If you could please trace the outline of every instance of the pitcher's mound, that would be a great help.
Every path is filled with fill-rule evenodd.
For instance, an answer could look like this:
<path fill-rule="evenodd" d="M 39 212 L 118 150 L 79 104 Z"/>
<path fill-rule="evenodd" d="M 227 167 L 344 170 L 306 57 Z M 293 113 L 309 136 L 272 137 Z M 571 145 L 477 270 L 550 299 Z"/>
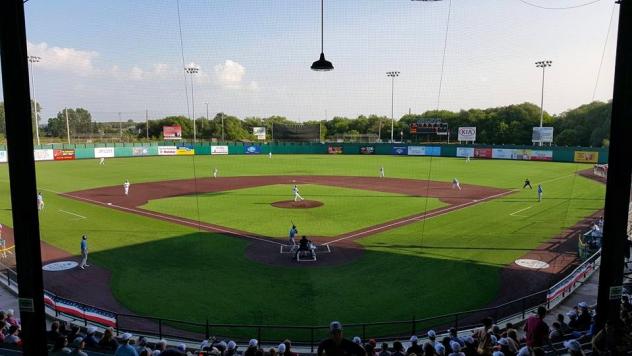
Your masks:
<path fill-rule="evenodd" d="M 278 208 L 290 208 L 290 209 L 294 208 L 303 209 L 319 207 L 323 205 L 323 203 L 319 201 L 309 200 L 296 201 L 290 200 L 280 201 L 272 203 L 271 205 Z"/>

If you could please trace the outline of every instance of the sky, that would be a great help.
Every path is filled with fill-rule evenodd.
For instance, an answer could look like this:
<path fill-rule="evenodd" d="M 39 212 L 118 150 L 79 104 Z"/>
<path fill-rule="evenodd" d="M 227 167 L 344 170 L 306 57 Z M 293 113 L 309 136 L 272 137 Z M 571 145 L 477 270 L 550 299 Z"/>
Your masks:
<path fill-rule="evenodd" d="M 524 1 L 543 6 L 566 7 L 592 2 L 588 0 L 448 0 L 433 2 L 402 0 L 324 0 L 324 53 L 336 68 L 330 72 L 313 72 L 309 67 L 320 55 L 320 0 L 179 0 L 183 46 L 180 42 L 177 0 L 92 1 L 76 0 L 30 0 L 25 5 L 29 55 L 43 57 L 33 67 L 35 98 L 41 103 L 44 122 L 65 107 L 85 107 L 100 121 L 116 121 L 120 111 L 122 119 L 144 120 L 146 109 L 151 119 L 169 115 L 205 116 L 207 104 L 210 117 L 220 111 L 240 117 L 280 115 L 303 121 L 364 114 L 391 115 L 392 93 L 395 118 L 410 112 L 419 113 L 437 108 L 452 110 L 510 105 L 525 102 L 540 103 L 542 72 L 533 62 L 540 60 L 553 60 L 545 75 L 544 110 L 556 114 L 592 101 L 596 84 L 595 100 L 609 100 L 612 95 L 618 12 L 613 0 L 602 0 L 586 6 L 567 10 L 547 10 L 527 5 Z M 200 69 L 191 82 L 182 67 L 191 63 Z M 386 71 L 399 71 L 393 91 Z M 605 53 L 602 70 L 597 82 L 601 53 Z M 444 71 L 440 97 L 439 90 L 442 66 Z M 614 17 L 609 34 L 608 27 L 613 10 Z"/>

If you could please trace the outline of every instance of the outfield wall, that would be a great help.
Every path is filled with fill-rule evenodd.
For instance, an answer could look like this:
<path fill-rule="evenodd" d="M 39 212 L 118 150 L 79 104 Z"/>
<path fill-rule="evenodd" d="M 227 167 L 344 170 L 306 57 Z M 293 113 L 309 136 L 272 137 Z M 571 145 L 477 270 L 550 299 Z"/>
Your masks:
<path fill-rule="evenodd" d="M 278 143 L 254 144 L 235 142 L 221 144 L 181 142 L 153 142 L 147 143 L 83 144 L 53 144 L 36 146 L 34 153 L 37 161 L 86 159 L 120 157 L 210 155 L 228 154 L 235 155 L 280 154 L 327 154 L 427 156 L 444 157 L 470 157 L 476 159 L 498 159 L 567 162 L 596 163 L 608 163 L 608 150 L 604 148 L 519 146 L 515 145 L 458 145 L 454 144 L 418 145 L 382 143 L 381 144 L 343 143 Z M 0 163 L 7 160 L 6 148 L 0 145 Z"/>

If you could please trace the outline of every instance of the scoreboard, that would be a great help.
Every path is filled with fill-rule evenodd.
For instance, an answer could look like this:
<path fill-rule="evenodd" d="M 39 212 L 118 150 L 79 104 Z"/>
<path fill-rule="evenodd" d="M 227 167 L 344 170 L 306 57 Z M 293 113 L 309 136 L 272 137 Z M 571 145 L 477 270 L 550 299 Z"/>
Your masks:
<path fill-rule="evenodd" d="M 409 126 L 410 130 L 410 134 L 432 134 L 443 135 L 447 134 L 448 130 L 448 124 L 440 121 L 432 120 L 434 121 L 419 121 L 415 123 L 411 123 Z"/>

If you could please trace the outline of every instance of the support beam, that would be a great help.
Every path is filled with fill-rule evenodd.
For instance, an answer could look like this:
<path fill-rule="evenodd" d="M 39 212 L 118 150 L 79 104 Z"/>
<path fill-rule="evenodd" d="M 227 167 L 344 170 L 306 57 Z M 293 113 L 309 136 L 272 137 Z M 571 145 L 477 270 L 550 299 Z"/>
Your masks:
<path fill-rule="evenodd" d="M 621 0 L 618 35 L 610 134 L 609 163 L 605 205 L 601 265 L 599 277 L 598 302 L 598 314 L 597 325 L 600 330 L 607 320 L 616 320 L 619 316 L 620 300 L 610 293 L 616 292 L 616 288 L 622 285 L 623 277 L 624 251 L 628 249 L 627 236 L 627 227 L 632 165 L 629 155 L 632 150 L 632 141 L 627 136 L 632 130 L 632 66 L 632 0 Z"/>

